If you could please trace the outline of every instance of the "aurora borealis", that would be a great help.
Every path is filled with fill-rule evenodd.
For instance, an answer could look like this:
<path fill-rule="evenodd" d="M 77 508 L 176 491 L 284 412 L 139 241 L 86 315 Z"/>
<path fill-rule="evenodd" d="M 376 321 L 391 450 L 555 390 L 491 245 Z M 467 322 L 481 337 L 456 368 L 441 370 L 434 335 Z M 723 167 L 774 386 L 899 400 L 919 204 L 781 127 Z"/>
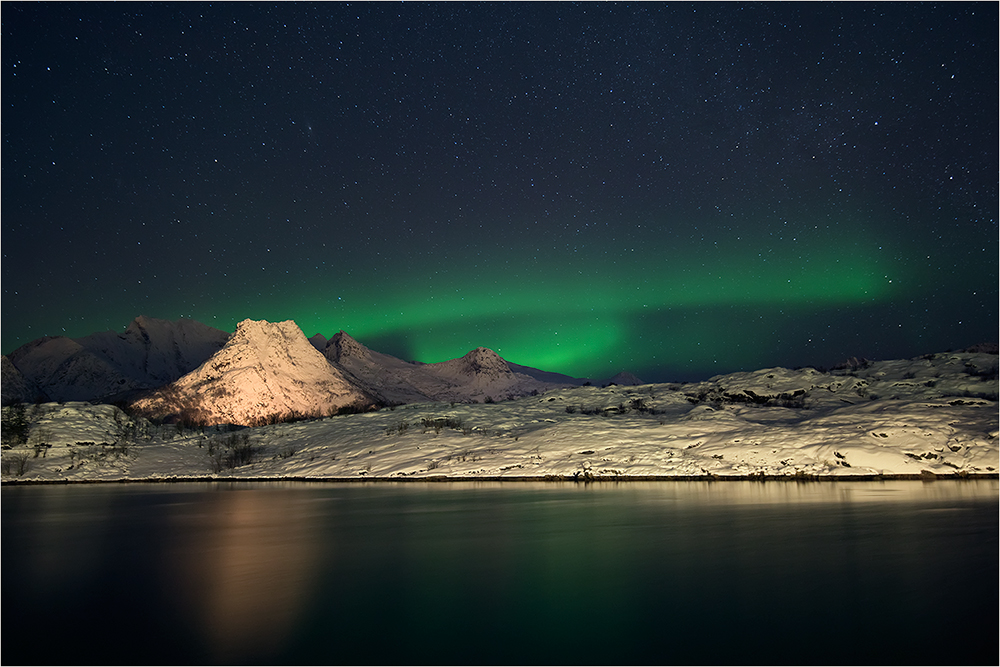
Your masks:
<path fill-rule="evenodd" d="M 454 358 L 477 346 L 490 347 L 512 362 L 599 380 L 626 369 L 649 381 L 688 379 L 765 366 L 832 365 L 850 357 L 909 357 L 998 339 L 997 150 L 997 7 L 996 3 L 512 4 L 49 4 L 3 3 L 2 342 L 4 354 L 41 335 L 80 335 L 125 327 L 134 316 L 189 317 L 231 332 L 240 319 L 295 320 L 307 335 L 344 330 L 373 349 L 426 363 Z"/>

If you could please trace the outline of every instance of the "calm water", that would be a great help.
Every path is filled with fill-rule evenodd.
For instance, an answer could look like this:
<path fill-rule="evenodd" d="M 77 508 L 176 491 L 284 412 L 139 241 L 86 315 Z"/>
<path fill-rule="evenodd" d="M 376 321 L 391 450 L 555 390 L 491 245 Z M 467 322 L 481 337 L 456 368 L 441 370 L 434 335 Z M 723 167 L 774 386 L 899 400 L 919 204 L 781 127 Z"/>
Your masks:
<path fill-rule="evenodd" d="M 337 663 L 358 664 L 593 663 L 998 664 L 998 484 L 994 481 L 935 483 L 638 483 L 613 485 L 535 484 L 194 484 L 9 487 L 2 488 L 2 663 Z"/>

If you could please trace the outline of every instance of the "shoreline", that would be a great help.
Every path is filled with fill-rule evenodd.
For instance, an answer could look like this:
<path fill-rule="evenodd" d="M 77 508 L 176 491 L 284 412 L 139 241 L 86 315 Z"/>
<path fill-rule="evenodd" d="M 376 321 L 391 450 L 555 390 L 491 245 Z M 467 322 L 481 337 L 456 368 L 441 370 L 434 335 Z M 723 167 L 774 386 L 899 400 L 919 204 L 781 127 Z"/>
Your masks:
<path fill-rule="evenodd" d="M 156 484 L 224 482 L 295 482 L 299 483 L 356 484 L 409 483 L 491 482 L 533 483 L 544 482 L 560 483 L 573 482 L 579 484 L 637 482 L 688 482 L 697 481 L 720 482 L 740 482 L 745 481 L 790 483 L 814 483 L 870 481 L 968 481 L 989 479 L 1000 480 L 1000 473 L 970 473 L 938 474 L 925 471 L 919 474 L 903 473 L 844 475 L 735 475 L 597 476 L 550 475 L 536 476 L 488 476 L 466 477 L 439 476 L 421 477 L 306 477 L 300 476 L 278 477 L 229 477 L 209 476 L 100 479 L 50 479 L 4 480 L 0 486 L 84 485 L 93 484 Z"/>

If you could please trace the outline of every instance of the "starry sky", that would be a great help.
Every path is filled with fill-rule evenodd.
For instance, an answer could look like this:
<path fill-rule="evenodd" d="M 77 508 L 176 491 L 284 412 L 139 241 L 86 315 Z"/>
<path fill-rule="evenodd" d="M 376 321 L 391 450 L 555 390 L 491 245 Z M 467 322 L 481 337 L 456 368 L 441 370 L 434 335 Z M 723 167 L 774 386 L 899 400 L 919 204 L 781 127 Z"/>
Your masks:
<path fill-rule="evenodd" d="M 241 319 L 295 320 L 308 336 L 344 330 L 373 349 L 424 362 L 447 360 L 482 345 L 517 363 L 599 380 L 625 369 L 648 381 L 697 380 L 719 373 L 775 366 L 833 365 L 850 357 L 900 358 L 998 340 L 998 7 L 997 3 L 507 4 L 7 3 L 2 4 L 2 352 L 38 337 L 123 329 L 135 316 L 188 317 L 231 332 Z"/>

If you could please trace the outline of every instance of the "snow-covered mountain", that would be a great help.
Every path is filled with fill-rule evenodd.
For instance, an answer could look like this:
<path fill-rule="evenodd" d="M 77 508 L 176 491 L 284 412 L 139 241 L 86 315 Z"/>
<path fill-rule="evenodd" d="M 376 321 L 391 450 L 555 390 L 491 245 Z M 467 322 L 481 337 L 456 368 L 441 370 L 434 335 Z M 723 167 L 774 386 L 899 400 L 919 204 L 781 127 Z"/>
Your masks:
<path fill-rule="evenodd" d="M 64 336 L 44 337 L 28 343 L 9 354 L 10 362 L 30 382 L 38 387 L 53 400 L 106 400 L 142 389 L 158 387 L 177 379 L 197 367 L 221 347 L 229 337 L 228 333 L 188 319 L 170 321 L 139 316 L 121 333 L 105 331 L 73 339 Z"/>
<path fill-rule="evenodd" d="M 64 336 L 39 338 L 20 347 L 9 355 L 10 361 L 26 378 L 44 391 L 52 400 L 59 401 L 93 400 L 105 398 L 135 390 L 140 387 L 135 379 L 127 377 L 122 371 L 75 340 Z"/>
<path fill-rule="evenodd" d="M 430 364 L 407 362 L 392 356 L 371 350 L 341 330 L 329 340 L 324 353 L 331 363 L 344 371 L 362 387 L 388 404 L 399 404 L 432 401 L 466 402 L 508 399 L 555 388 L 583 383 L 557 374 L 548 374 L 571 381 L 544 381 L 514 370 L 513 366 L 491 350 L 480 347 L 457 359 Z"/>
<path fill-rule="evenodd" d="M 86 348 L 122 370 L 129 377 L 134 378 L 141 384 L 148 387 L 159 386 L 173 381 L 196 368 L 225 344 L 231 334 L 189 319 L 180 319 L 173 321 L 139 316 L 128 326 L 123 334 L 108 332 L 95 333 L 76 340 Z"/>
<path fill-rule="evenodd" d="M 191 320 L 168 321 L 139 316 L 121 333 L 107 331 L 73 339 L 61 336 L 40 338 L 15 350 L 8 358 L 15 374 L 5 370 L 4 395 L 8 403 L 42 396 L 58 401 L 105 401 L 127 399 L 145 390 L 161 388 L 196 370 L 229 341 L 230 334 Z M 342 331 L 329 339 L 318 332 L 306 341 L 321 356 L 298 360 L 300 364 L 317 363 L 320 375 L 327 372 L 326 365 L 331 365 L 360 393 L 386 405 L 428 401 L 468 402 L 506 399 L 563 386 L 579 386 L 588 381 L 509 363 L 492 351 L 481 347 L 458 359 L 428 364 L 406 361 L 369 349 Z M 32 393 L 35 386 L 43 393 Z M 242 391 L 234 385 L 230 391 Z M 281 369 L 270 369 L 281 375 Z"/>
<path fill-rule="evenodd" d="M 2 376 L 2 405 L 10 405 L 16 403 L 31 403 L 47 398 L 40 388 L 24 376 L 13 364 L 5 354 L 0 359 L 0 376 Z"/>
<path fill-rule="evenodd" d="M 299 416 L 326 416 L 346 407 L 366 408 L 374 405 L 375 401 L 326 360 L 292 321 L 273 323 L 263 321 L 243 320 L 222 348 L 196 369 L 174 382 L 133 403 L 133 407 L 143 414 L 160 419 L 169 418 L 212 424 L 254 425 Z"/>

